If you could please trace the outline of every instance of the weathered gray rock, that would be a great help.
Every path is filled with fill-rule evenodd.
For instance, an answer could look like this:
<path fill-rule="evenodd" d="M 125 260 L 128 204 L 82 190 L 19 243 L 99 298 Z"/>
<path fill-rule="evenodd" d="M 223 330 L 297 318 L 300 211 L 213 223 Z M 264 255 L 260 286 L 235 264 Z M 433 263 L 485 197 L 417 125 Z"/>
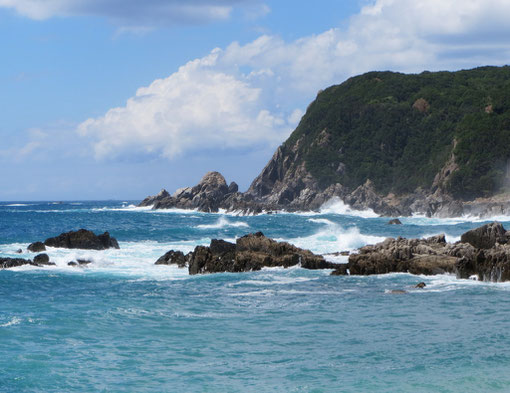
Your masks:
<path fill-rule="evenodd" d="M 170 251 L 158 260 L 159 264 L 168 260 L 187 260 L 190 275 L 199 274 L 225 272 L 242 272 L 259 270 L 265 267 L 288 267 L 300 264 L 305 269 L 332 269 L 337 267 L 338 265 L 325 261 L 323 257 L 297 247 L 285 242 L 278 242 L 265 236 L 260 232 L 244 236 L 238 239 L 235 244 L 222 240 L 213 239 L 208 247 L 204 246 L 197 246 L 194 251 L 186 256 L 176 251 Z M 186 265 L 181 263 L 181 267 Z"/>
<path fill-rule="evenodd" d="M 362 275 L 381 274 L 397 272 L 408 272 L 414 274 L 431 275 L 447 273 L 454 273 L 460 278 L 468 278 L 475 276 L 484 281 L 502 282 L 510 280 L 510 244 L 506 242 L 506 230 L 498 223 L 491 223 L 467 232 L 461 237 L 461 241 L 453 244 L 446 243 L 444 235 L 435 236 L 427 239 L 419 239 L 389 238 L 380 243 L 359 248 L 358 253 L 350 254 L 348 264 L 341 266 L 331 274 L 335 275 Z"/>
<path fill-rule="evenodd" d="M 498 243 L 503 244 L 507 243 L 508 239 L 506 232 L 501 223 L 493 222 L 494 223 L 487 224 L 483 226 L 469 231 L 465 233 L 461 236 L 461 242 L 470 244 L 476 248 L 487 249 L 494 247 Z"/>
<path fill-rule="evenodd" d="M 45 240 L 44 245 L 51 247 L 77 249 L 84 249 L 103 250 L 111 248 L 119 249 L 118 241 L 109 235 L 108 231 L 100 235 L 96 235 L 91 231 L 80 229 L 81 230 L 67 232 L 53 238 L 49 238 Z"/>

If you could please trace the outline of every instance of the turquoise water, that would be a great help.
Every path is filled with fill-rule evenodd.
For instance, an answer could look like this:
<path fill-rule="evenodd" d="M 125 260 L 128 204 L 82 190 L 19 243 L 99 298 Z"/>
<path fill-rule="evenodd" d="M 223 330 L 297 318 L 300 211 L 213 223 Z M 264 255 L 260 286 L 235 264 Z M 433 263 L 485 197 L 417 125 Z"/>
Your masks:
<path fill-rule="evenodd" d="M 510 391 L 510 284 L 491 284 L 457 279 L 450 275 L 425 277 L 402 274 L 366 277 L 330 277 L 328 271 L 309 271 L 298 268 L 265 270 L 251 273 L 192 276 L 175 267 L 152 265 L 157 258 L 171 248 L 188 251 L 198 244 L 207 244 L 212 237 L 231 239 L 255 231 L 323 253 L 352 249 L 391 236 L 421 237 L 445 232 L 450 240 L 457 240 L 462 232 L 481 224 L 470 220 L 402 219 L 404 226 L 387 226 L 387 219 L 374 217 L 368 212 L 355 216 L 340 204 L 315 215 L 283 214 L 247 217 L 189 212 L 156 212 L 130 207 L 128 202 L 78 202 L 61 204 L 22 202 L 0 203 L 0 256 L 16 256 L 16 249 L 68 230 L 84 227 L 100 232 L 107 230 L 120 241 L 121 250 L 94 251 L 49 249 L 48 253 L 57 266 L 44 268 L 24 267 L 0 272 L 0 392 L 467 392 Z M 81 256 L 95 260 L 88 268 L 69 268 L 66 262 Z M 408 289 L 406 296 L 389 294 L 392 289 Z M 412 288 L 419 280 L 427 283 L 426 291 Z"/>

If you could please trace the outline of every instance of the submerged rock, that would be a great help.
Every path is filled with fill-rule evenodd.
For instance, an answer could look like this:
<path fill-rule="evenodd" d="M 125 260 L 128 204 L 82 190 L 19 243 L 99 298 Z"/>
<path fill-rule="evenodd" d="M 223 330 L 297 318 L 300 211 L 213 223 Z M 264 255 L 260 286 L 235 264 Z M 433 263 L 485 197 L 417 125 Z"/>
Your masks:
<path fill-rule="evenodd" d="M 156 264 L 165 264 L 176 263 L 182 267 L 187 263 L 190 275 L 207 273 L 230 272 L 242 272 L 259 270 L 265 267 L 288 267 L 300 264 L 305 269 L 333 269 L 339 265 L 325 261 L 323 257 L 306 250 L 301 249 L 286 242 L 278 242 L 265 236 L 260 232 L 238 238 L 235 244 L 222 240 L 213 239 L 209 246 L 197 246 L 194 251 L 186 256 L 177 251 L 170 251 L 157 260 Z"/>
<path fill-rule="evenodd" d="M 100 235 L 95 235 L 92 231 L 81 229 L 80 230 L 67 232 L 56 237 L 45 239 L 44 245 L 58 248 L 81 249 L 103 250 L 111 248 L 119 249 L 120 248 L 116 239 L 110 236 L 111 235 L 107 232 Z"/>
<path fill-rule="evenodd" d="M 397 218 L 391 220 L 387 223 L 390 225 L 402 225 L 402 222 Z"/>
<path fill-rule="evenodd" d="M 93 260 L 83 259 L 77 259 L 76 261 L 72 261 L 67 263 L 68 266 L 82 266 L 87 265 L 93 262 L 91 261 Z"/>

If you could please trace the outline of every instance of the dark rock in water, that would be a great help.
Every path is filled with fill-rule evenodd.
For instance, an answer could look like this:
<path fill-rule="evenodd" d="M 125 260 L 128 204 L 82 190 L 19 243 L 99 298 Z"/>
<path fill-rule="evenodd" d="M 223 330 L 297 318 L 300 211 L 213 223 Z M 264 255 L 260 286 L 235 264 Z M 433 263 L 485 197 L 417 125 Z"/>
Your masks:
<path fill-rule="evenodd" d="M 23 253 L 23 250 L 22 249 L 18 249 L 16 252 L 16 253 L 21 254 Z"/>
<path fill-rule="evenodd" d="M 26 265 L 34 265 L 34 263 L 30 260 L 18 258 L 4 258 L 0 257 L 0 268 L 3 269 L 11 268 Z"/>
<path fill-rule="evenodd" d="M 116 239 L 110 236 L 109 232 L 100 235 L 96 235 L 91 231 L 80 229 L 81 230 L 67 232 L 53 238 L 46 239 L 44 243 L 47 246 L 60 248 L 79 249 L 84 249 L 103 250 L 111 248 L 120 249 Z"/>
<path fill-rule="evenodd" d="M 39 252 L 46 251 L 46 247 L 45 247 L 44 243 L 40 242 L 33 242 L 35 243 L 31 243 L 27 248 L 28 251 L 33 252 Z"/>
<path fill-rule="evenodd" d="M 506 235 L 506 231 L 502 225 L 497 222 L 492 222 L 494 223 L 487 224 L 483 226 L 469 231 L 465 233 L 461 236 L 461 242 L 470 244 L 476 248 L 484 249 L 488 249 L 494 247 L 496 243 L 504 244 L 508 242 L 508 238 Z"/>
<path fill-rule="evenodd" d="M 187 263 L 185 255 L 180 251 L 175 251 L 171 250 L 158 259 L 155 264 L 158 265 L 166 265 L 177 264 L 177 266 L 181 268 L 186 266 Z"/>
<path fill-rule="evenodd" d="M 194 251 L 186 256 L 176 251 L 170 251 L 158 260 L 158 265 L 168 260 L 184 260 L 188 262 L 189 273 L 192 275 L 197 274 L 225 272 L 243 272 L 262 269 L 264 267 L 288 267 L 300 264 L 305 269 L 335 269 L 338 265 L 325 261 L 323 257 L 297 247 L 285 242 L 278 242 L 265 236 L 259 232 L 238 238 L 235 244 L 222 240 L 213 239 L 208 247 L 204 246 L 197 246 Z"/>
<path fill-rule="evenodd" d="M 346 264 L 338 264 L 334 271 L 330 273 L 332 274 L 330 275 L 337 276 L 344 276 L 349 274 L 348 267 L 348 265 Z"/>
<path fill-rule="evenodd" d="M 390 225 L 402 225 L 402 222 L 397 218 L 391 220 L 387 223 Z"/>
<path fill-rule="evenodd" d="M 507 232 L 500 223 L 492 223 L 467 232 L 461 236 L 461 241 L 453 244 L 446 242 L 444 234 L 424 239 L 417 239 L 389 238 L 380 243 L 360 248 L 356 254 L 351 254 L 347 266 L 337 270 L 332 274 L 343 275 L 348 270 L 350 274 L 359 275 L 382 274 L 396 272 L 407 272 L 413 274 L 430 275 L 448 273 L 454 273 L 460 278 L 470 278 L 476 276 L 479 280 L 497 282 L 510 281 L 510 243 L 507 243 Z M 426 283 L 420 283 L 415 287 L 423 288 Z"/>
<path fill-rule="evenodd" d="M 76 261 L 72 261 L 67 263 L 68 266 L 80 266 L 87 265 L 93 262 L 91 260 L 81 259 L 77 259 Z"/>
<path fill-rule="evenodd" d="M 35 256 L 33 260 L 34 264 L 41 265 L 55 265 L 55 264 L 50 262 L 49 256 L 47 254 L 43 253 L 44 254 L 39 254 L 36 256 Z"/>
<path fill-rule="evenodd" d="M 415 288 L 417 288 L 422 289 L 426 287 L 426 284 L 423 282 L 419 282 L 421 283 L 416 284 Z"/>

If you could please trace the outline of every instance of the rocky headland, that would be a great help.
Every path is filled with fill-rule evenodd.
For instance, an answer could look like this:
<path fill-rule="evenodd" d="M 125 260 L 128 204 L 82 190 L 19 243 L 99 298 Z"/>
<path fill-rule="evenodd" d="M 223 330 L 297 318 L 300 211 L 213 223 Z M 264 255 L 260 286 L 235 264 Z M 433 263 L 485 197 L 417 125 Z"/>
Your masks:
<path fill-rule="evenodd" d="M 353 209 L 363 210 L 370 209 L 380 215 L 394 217 L 421 214 L 432 217 L 457 217 L 461 216 L 490 217 L 510 214 L 510 150 L 508 120 L 510 116 L 510 67 L 483 67 L 477 69 L 454 72 L 423 73 L 410 75 L 388 72 L 372 72 L 352 78 L 343 83 L 321 91 L 310 105 L 295 131 L 278 149 L 245 193 L 239 191 L 236 183 L 227 184 L 223 176 L 217 172 L 208 172 L 196 186 L 180 189 L 171 195 L 165 190 L 144 200 L 139 206 L 151 206 L 155 209 L 174 208 L 195 209 L 206 212 L 216 212 L 222 209 L 247 213 L 318 210 L 325 202 L 337 197 Z"/>

